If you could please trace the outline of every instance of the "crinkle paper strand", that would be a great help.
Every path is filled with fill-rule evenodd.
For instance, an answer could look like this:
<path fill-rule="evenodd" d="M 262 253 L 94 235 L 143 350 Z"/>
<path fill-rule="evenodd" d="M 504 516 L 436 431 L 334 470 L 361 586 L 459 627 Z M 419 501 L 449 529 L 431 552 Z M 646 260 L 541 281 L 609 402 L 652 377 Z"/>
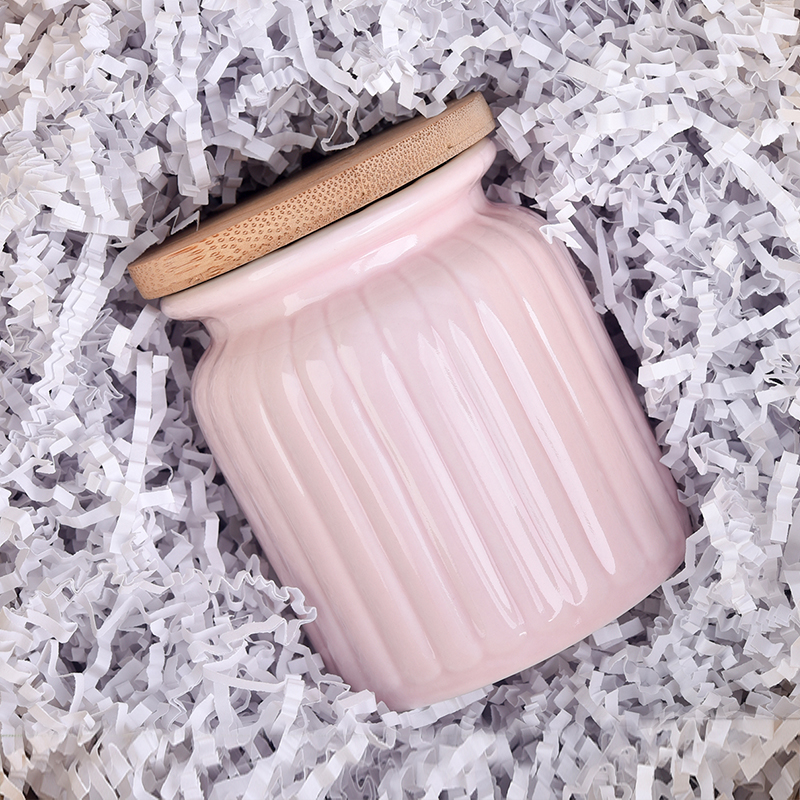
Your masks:
<path fill-rule="evenodd" d="M 5 0 L 0 6 L 0 210 L 2 326 L 0 333 L 0 794 L 5 798 L 299 798 L 589 798 L 600 800 L 791 798 L 800 783 L 800 620 L 796 602 L 800 594 L 800 257 L 798 0 L 243 0 Z M 613 331 L 695 523 L 682 571 L 632 612 L 546 663 L 451 703 L 397 715 L 343 685 L 305 644 L 302 627 L 315 616 L 298 590 L 277 586 L 203 443 L 189 404 L 189 375 L 208 339 L 200 325 L 173 324 L 137 297 L 124 268 L 139 252 L 212 207 L 297 167 L 304 151 L 343 148 L 383 121 L 439 112 L 446 98 L 482 89 L 499 122 L 490 196 L 539 209 L 582 264 L 596 307 Z"/>

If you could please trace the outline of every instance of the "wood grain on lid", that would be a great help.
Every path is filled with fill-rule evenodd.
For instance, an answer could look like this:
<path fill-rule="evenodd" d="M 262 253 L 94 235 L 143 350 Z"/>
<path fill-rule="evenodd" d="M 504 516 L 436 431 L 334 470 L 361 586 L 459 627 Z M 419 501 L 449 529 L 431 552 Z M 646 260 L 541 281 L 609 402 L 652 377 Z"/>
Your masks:
<path fill-rule="evenodd" d="M 431 119 L 418 117 L 393 127 L 332 156 L 229 209 L 211 217 L 195 229 L 184 231 L 153 248 L 131 264 L 129 270 L 143 298 L 150 299 L 165 296 L 203 282 L 296 240 L 363 207 L 412 181 L 468 148 L 493 130 L 495 122 L 482 95 L 475 93 L 449 104 L 443 113 Z"/>

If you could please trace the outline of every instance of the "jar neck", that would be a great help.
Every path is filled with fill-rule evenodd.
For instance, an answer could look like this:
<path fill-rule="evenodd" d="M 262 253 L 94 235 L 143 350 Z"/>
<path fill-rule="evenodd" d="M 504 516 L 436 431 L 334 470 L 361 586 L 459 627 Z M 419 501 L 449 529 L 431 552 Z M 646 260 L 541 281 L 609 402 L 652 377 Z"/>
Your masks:
<path fill-rule="evenodd" d="M 483 139 L 456 157 L 395 193 L 353 214 L 276 251 L 202 284 L 163 298 L 161 308 L 171 318 L 202 320 L 215 339 L 275 317 L 287 317 L 303 307 L 388 268 L 412 251 L 442 237 L 488 204 L 479 182 L 495 158 L 495 145 L 489 139 Z"/>

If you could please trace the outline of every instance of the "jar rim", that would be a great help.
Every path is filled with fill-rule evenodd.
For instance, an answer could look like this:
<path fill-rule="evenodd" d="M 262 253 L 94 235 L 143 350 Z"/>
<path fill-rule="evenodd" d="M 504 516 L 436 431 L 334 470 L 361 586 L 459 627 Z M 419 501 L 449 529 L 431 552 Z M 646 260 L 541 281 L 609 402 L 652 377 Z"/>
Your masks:
<path fill-rule="evenodd" d="M 250 304 L 255 294 L 262 298 L 293 292 L 298 285 L 315 285 L 321 294 L 324 290 L 320 272 L 331 274 L 338 265 L 346 265 L 352 279 L 357 280 L 359 264 L 365 273 L 370 268 L 368 258 L 394 241 L 407 238 L 412 232 L 421 238 L 425 229 L 429 238 L 447 235 L 448 218 L 452 222 L 459 216 L 449 213 L 438 219 L 443 211 L 451 212 L 456 202 L 488 204 L 479 182 L 493 162 L 497 152 L 495 144 L 485 137 L 457 156 L 406 186 L 401 190 L 284 247 L 207 281 L 161 298 L 161 310 L 172 319 L 209 321 L 219 319 Z M 328 264 L 320 264 L 320 254 L 324 254 Z M 470 195 L 470 189 L 477 189 L 477 195 Z"/>

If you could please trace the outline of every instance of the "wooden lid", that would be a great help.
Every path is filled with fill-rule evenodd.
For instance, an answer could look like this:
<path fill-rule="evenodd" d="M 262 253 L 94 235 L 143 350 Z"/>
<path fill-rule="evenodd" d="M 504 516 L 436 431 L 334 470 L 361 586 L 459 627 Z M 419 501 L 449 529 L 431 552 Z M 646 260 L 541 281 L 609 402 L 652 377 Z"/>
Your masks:
<path fill-rule="evenodd" d="M 491 112 L 480 92 L 449 103 L 442 114 L 430 119 L 418 117 L 395 126 L 331 156 L 235 206 L 211 217 L 195 229 L 183 231 L 147 252 L 130 265 L 129 270 L 143 298 L 150 299 L 165 296 L 198 284 L 273 251 L 357 210 L 412 181 L 463 151 L 490 133 L 495 126 Z"/>

